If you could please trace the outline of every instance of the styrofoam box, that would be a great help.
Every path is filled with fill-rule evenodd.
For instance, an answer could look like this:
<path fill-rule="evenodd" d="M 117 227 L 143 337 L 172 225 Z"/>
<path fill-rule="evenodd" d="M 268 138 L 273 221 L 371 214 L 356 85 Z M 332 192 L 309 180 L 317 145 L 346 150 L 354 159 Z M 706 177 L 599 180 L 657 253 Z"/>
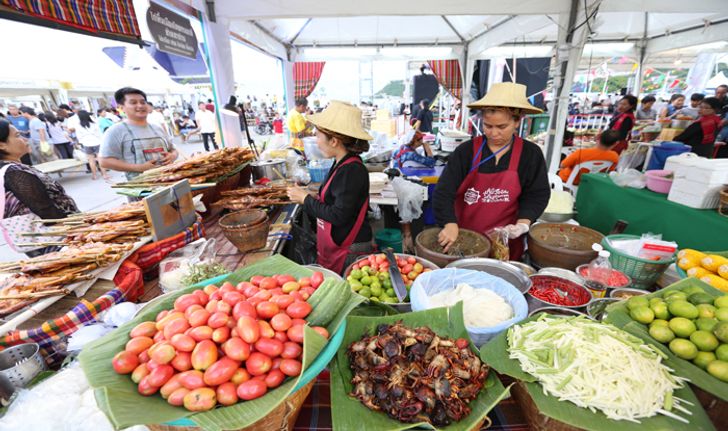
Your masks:
<path fill-rule="evenodd" d="M 728 159 L 708 159 L 700 157 L 693 157 L 682 155 L 667 158 L 665 169 L 674 171 L 674 175 L 675 179 L 683 179 L 709 186 L 727 184 L 728 182 Z M 689 155 L 694 153 L 685 153 Z"/>
<path fill-rule="evenodd" d="M 720 198 L 719 193 L 724 186 L 721 184 L 706 186 L 706 184 L 685 179 L 675 179 L 668 195 L 668 200 L 697 209 L 710 209 L 719 207 Z"/>

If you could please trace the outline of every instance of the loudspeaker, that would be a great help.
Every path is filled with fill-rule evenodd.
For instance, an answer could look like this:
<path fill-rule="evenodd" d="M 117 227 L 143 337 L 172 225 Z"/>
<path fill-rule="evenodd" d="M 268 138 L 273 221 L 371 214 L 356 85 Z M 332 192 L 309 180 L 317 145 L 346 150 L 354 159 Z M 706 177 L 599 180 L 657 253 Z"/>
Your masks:
<path fill-rule="evenodd" d="M 435 76 L 430 74 L 421 74 L 413 77 L 413 105 L 418 105 L 422 99 L 427 99 L 431 102 L 433 101 L 439 90 L 439 85 Z"/>

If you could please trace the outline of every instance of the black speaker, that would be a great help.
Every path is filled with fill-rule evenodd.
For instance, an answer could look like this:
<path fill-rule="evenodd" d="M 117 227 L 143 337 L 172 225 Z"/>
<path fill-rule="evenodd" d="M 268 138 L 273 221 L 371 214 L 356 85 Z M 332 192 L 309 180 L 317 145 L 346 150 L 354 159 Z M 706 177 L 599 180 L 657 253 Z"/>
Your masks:
<path fill-rule="evenodd" d="M 439 85 L 435 76 L 430 74 L 420 74 L 413 77 L 413 104 L 415 105 L 419 104 L 422 99 L 427 99 L 431 102 L 433 101 L 439 90 Z"/>

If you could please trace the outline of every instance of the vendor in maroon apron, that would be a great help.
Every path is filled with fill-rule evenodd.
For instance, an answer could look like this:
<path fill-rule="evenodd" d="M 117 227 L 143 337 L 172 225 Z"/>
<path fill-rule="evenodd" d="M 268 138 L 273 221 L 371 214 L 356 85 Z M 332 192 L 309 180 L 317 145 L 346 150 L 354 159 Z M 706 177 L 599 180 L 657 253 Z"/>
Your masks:
<path fill-rule="evenodd" d="M 433 201 L 436 219 L 443 227 L 438 238 L 440 245 L 447 249 L 457 240 L 460 228 L 485 233 L 496 227 L 503 227 L 509 234 L 510 260 L 520 260 L 524 251 L 524 240 L 530 226 L 541 214 L 548 203 L 550 188 L 543 154 L 536 145 L 517 136 L 517 130 L 522 114 L 543 112 L 528 102 L 525 85 L 510 83 L 494 83 L 486 96 L 468 107 L 483 109 L 483 130 L 485 134 L 460 145 L 451 156 L 436 188 Z M 523 211 L 528 205 L 528 212 Z"/>
<path fill-rule="evenodd" d="M 341 274 L 345 267 L 359 256 L 372 252 L 372 231 L 366 220 L 366 215 L 369 203 L 369 180 L 368 173 L 359 155 L 369 149 L 368 141 L 373 139 L 361 126 L 361 110 L 354 106 L 343 102 L 332 101 L 327 109 L 320 113 L 309 116 L 308 120 L 316 127 L 317 146 L 325 158 L 335 158 L 335 162 L 319 190 L 319 197 L 314 197 L 305 189 L 298 187 L 289 187 L 288 196 L 292 201 L 303 205 L 304 211 L 317 219 L 317 245 L 318 263 L 328 269 Z"/>
<path fill-rule="evenodd" d="M 674 138 L 675 141 L 682 142 L 692 147 L 692 152 L 703 157 L 711 158 L 713 154 L 714 146 L 718 132 L 720 131 L 721 119 L 716 113 L 720 110 L 720 101 L 714 97 L 709 97 L 702 100 L 699 106 L 699 118 L 690 125 L 680 134 Z"/>
<path fill-rule="evenodd" d="M 637 97 L 630 95 L 625 95 L 618 103 L 616 108 L 618 112 L 612 119 L 609 125 L 609 129 L 616 130 L 620 133 L 620 141 L 611 149 L 619 154 L 627 148 L 631 137 L 631 133 L 635 123 L 635 118 L 634 111 L 637 105 Z"/>

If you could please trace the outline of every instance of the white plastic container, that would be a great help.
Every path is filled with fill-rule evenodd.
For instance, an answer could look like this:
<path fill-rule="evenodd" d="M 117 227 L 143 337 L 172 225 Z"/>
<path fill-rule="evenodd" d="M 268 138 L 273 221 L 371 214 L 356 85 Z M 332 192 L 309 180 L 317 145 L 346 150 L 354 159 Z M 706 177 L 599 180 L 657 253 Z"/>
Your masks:
<path fill-rule="evenodd" d="M 459 145 L 465 142 L 470 139 L 470 135 L 456 130 L 451 130 L 445 129 L 438 133 L 438 138 L 440 145 L 441 151 L 447 152 L 451 152 L 455 150 Z"/>
<path fill-rule="evenodd" d="M 696 183 L 701 183 L 705 185 L 710 186 L 728 183 L 728 159 L 708 159 L 698 156 L 693 153 L 685 153 L 680 155 L 667 158 L 665 169 L 674 171 L 674 176 L 675 180 L 680 180 L 684 179 Z"/>
<path fill-rule="evenodd" d="M 706 185 L 705 183 L 697 182 L 682 178 L 674 180 L 668 196 L 668 200 L 698 209 L 713 209 L 718 207 L 720 199 L 719 193 L 724 187 L 721 183 L 714 185 Z"/>

